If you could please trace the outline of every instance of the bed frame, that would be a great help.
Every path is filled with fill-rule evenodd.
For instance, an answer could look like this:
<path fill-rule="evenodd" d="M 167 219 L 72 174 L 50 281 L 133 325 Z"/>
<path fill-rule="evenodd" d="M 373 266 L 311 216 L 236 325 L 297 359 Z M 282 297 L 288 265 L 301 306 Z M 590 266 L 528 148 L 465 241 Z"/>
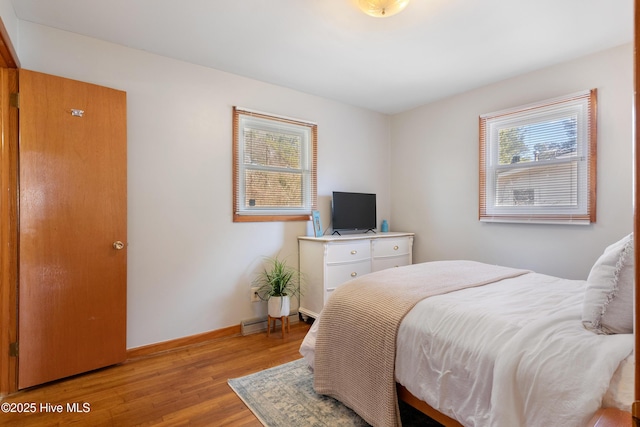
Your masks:
<path fill-rule="evenodd" d="M 640 427 L 638 419 L 633 419 L 631 413 L 620 410 L 616 408 L 605 408 L 597 411 L 589 422 L 585 427 Z M 426 415 L 446 427 L 464 427 L 459 422 L 443 414 L 425 402 L 416 397 L 403 386 L 397 383 L 397 392 L 399 400 L 403 401 Z"/>
<path fill-rule="evenodd" d="M 397 383 L 397 390 L 398 398 L 426 415 L 446 427 L 464 427 L 459 422 L 443 414 L 425 402 L 416 397 L 403 386 Z"/>

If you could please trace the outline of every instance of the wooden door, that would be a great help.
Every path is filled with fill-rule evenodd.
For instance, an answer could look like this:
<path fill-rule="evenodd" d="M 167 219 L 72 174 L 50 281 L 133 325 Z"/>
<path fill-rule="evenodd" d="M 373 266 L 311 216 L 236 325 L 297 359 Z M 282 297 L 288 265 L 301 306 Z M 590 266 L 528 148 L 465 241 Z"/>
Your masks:
<path fill-rule="evenodd" d="M 25 70 L 19 70 L 19 118 L 20 126 L 19 161 L 19 233 L 18 388 L 24 388 L 124 361 L 126 352 L 126 93 L 121 91 Z"/>

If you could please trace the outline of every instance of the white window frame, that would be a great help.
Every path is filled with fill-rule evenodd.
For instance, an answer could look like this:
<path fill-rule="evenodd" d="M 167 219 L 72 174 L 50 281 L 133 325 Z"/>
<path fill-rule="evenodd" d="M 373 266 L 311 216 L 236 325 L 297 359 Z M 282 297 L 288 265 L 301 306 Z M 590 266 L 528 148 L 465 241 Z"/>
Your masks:
<path fill-rule="evenodd" d="M 316 151 L 317 127 L 316 123 L 256 111 L 238 107 L 234 107 L 233 143 L 234 161 L 233 206 L 234 210 L 233 215 L 234 222 L 261 221 L 308 221 L 312 210 L 317 209 L 316 170 L 317 156 Z M 287 169 L 286 173 L 300 174 L 302 178 L 302 207 L 281 206 L 268 208 L 255 206 L 249 206 L 245 204 L 246 185 L 245 181 L 246 171 L 251 170 L 282 172 L 284 168 L 253 164 L 248 164 L 243 161 L 245 157 L 245 134 L 246 130 L 256 130 L 294 135 L 299 136 L 301 143 L 300 169 Z"/>
<path fill-rule="evenodd" d="M 485 222 L 509 222 L 579 224 L 588 224 L 596 221 L 596 90 L 592 89 L 519 107 L 486 114 L 480 116 L 480 197 L 479 220 Z M 576 144 L 576 152 L 570 156 L 541 161 L 514 162 L 510 164 L 499 164 L 499 129 L 508 129 L 570 118 L 575 119 L 577 125 Z M 540 170 L 544 168 L 563 168 L 573 168 L 576 181 L 570 184 L 575 190 L 571 204 L 567 203 L 559 206 L 530 204 L 501 203 L 498 187 L 498 175 Z M 533 181 L 532 188 L 542 183 Z"/>

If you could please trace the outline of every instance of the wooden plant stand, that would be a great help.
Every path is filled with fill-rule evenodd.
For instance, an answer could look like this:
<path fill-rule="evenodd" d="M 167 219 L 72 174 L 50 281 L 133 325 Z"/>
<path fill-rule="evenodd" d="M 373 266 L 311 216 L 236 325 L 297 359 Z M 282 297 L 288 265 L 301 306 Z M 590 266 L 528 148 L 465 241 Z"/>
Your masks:
<path fill-rule="evenodd" d="M 285 325 L 286 327 L 286 332 L 289 333 L 290 331 L 289 316 L 275 317 L 268 316 L 268 320 L 267 337 L 271 336 L 270 335 L 271 327 L 271 323 L 273 320 L 273 328 L 275 333 L 276 321 L 280 319 L 282 331 L 282 337 L 284 340 L 285 334 Z"/>

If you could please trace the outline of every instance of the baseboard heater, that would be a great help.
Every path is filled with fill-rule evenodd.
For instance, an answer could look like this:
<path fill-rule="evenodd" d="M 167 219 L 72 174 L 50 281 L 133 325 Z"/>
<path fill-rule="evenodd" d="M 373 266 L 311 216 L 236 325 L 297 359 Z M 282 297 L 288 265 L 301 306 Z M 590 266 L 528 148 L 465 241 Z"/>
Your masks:
<path fill-rule="evenodd" d="M 241 333 L 243 336 L 260 332 L 266 331 L 267 327 L 267 316 L 262 318 L 256 318 L 244 320 L 241 323 Z M 289 323 L 292 324 L 297 323 L 299 320 L 298 313 L 294 313 L 289 315 Z M 276 330 L 279 331 L 281 327 L 279 322 L 277 322 Z"/>

